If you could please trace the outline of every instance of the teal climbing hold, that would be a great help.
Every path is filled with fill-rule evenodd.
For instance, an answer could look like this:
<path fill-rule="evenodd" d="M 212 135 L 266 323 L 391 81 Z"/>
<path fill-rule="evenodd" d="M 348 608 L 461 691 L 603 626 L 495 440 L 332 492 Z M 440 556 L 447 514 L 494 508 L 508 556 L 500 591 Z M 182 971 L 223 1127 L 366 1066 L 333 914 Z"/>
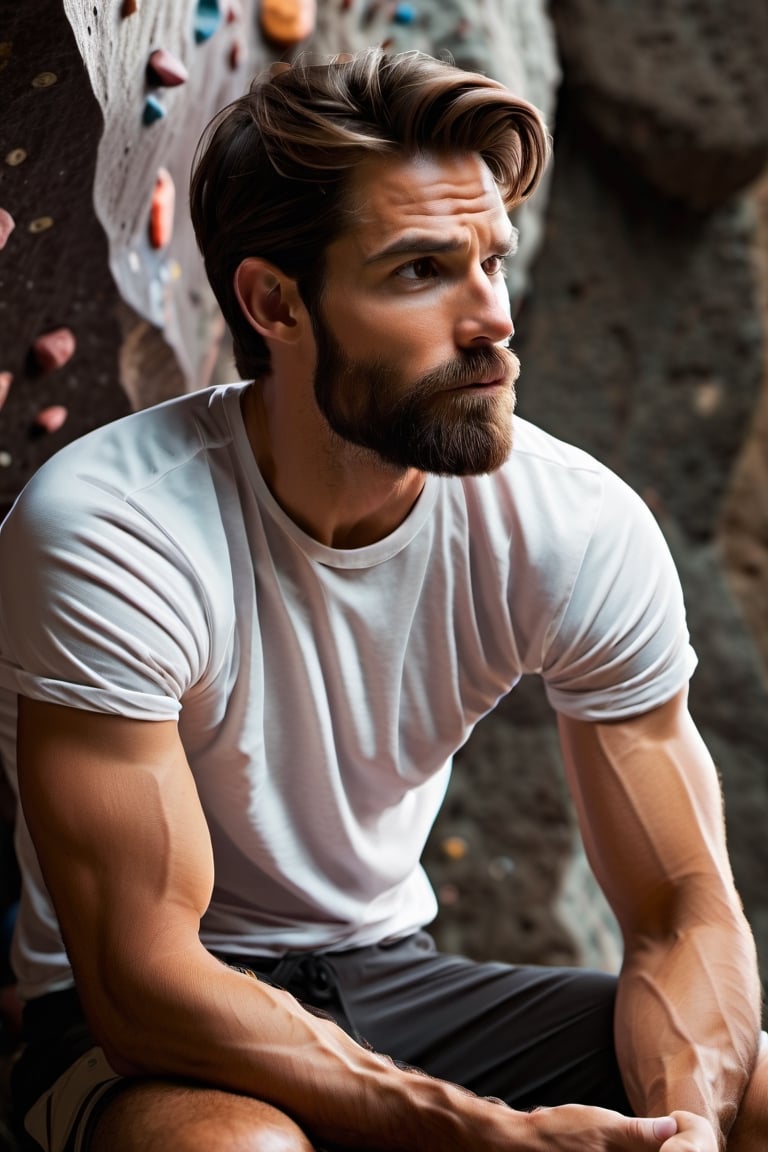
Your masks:
<path fill-rule="evenodd" d="M 149 125 L 166 116 L 166 109 L 159 99 L 155 96 L 151 94 L 146 97 L 142 118 L 144 125 Z"/>
<path fill-rule="evenodd" d="M 411 4 L 405 3 L 399 3 L 396 8 L 394 14 L 394 22 L 398 24 L 405 25 L 414 23 L 416 19 L 416 10 Z"/>
<path fill-rule="evenodd" d="M 223 19 L 220 7 L 219 0 L 197 0 L 193 25 L 194 37 L 196 43 L 200 44 L 208 40 L 217 30 Z"/>

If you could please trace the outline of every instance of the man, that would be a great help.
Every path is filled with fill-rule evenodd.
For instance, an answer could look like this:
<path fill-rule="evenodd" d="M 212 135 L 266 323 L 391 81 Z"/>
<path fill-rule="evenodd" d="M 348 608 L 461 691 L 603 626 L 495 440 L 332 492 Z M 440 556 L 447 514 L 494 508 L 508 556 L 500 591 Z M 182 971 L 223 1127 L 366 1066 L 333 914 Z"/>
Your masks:
<path fill-rule="evenodd" d="M 281 66 L 217 119 L 199 156 L 192 187 L 192 213 L 210 277 L 231 327 L 243 384 L 208 390 L 129 417 L 68 447 L 36 475 L 2 531 L 2 677 L 18 701 L 19 848 L 25 881 L 15 948 L 28 1040 L 14 1083 L 29 1148 L 109 1150 L 356 1149 L 593 1152 L 742 1152 L 768 1146 L 756 960 L 728 864 L 716 773 L 685 708 L 692 665 L 678 580 L 654 520 L 633 492 L 592 459 L 513 417 L 516 361 L 502 265 L 515 246 L 508 212 L 535 187 L 547 154 L 546 135 L 535 111 L 494 82 L 414 54 L 390 57 L 373 50 L 325 66 Z M 451 757 L 483 714 L 526 673 L 541 675 L 558 716 L 564 757 L 591 861 L 623 928 L 627 955 L 619 981 L 598 973 L 486 965 L 437 954 L 424 929 L 436 907 L 418 858 L 446 788 Z"/>

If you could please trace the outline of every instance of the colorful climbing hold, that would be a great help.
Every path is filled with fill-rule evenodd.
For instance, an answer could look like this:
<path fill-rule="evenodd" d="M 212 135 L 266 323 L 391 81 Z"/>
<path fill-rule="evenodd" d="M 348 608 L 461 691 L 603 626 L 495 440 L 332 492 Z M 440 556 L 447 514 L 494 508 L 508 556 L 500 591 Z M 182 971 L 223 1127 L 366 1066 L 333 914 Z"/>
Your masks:
<path fill-rule="evenodd" d="M 68 409 L 62 405 L 51 405 L 40 410 L 36 415 L 34 421 L 34 429 L 43 431 L 48 434 L 52 434 L 60 429 L 66 421 L 68 417 Z"/>
<path fill-rule="evenodd" d="M 441 844 L 442 851 L 450 860 L 460 860 L 467 854 L 468 848 L 468 843 L 463 837 L 455 835 L 446 837 Z"/>
<path fill-rule="evenodd" d="M 165 117 L 166 110 L 161 101 L 153 94 L 149 94 L 146 98 L 142 118 L 143 123 L 148 126 Z"/>
<path fill-rule="evenodd" d="M 7 210 L 0 208 L 0 251 L 4 248 L 8 239 L 15 227 L 15 222 L 12 216 Z"/>
<path fill-rule="evenodd" d="M 14 148 L 5 155 L 5 163 L 10 166 L 14 167 L 23 163 L 27 158 L 28 153 L 22 148 Z"/>
<path fill-rule="evenodd" d="M 263 36 L 269 42 L 281 47 L 288 47 L 308 38 L 314 32 L 316 17 L 316 0 L 261 0 L 259 11 L 259 22 Z"/>
<path fill-rule="evenodd" d="M 185 83 L 188 79 L 188 72 L 184 64 L 170 52 L 163 48 L 154 50 L 150 55 L 147 66 L 147 76 L 150 83 L 160 86 L 173 87 Z"/>
<path fill-rule="evenodd" d="M 32 345 L 32 352 L 39 369 L 43 372 L 51 372 L 61 367 L 69 361 L 74 354 L 76 347 L 75 336 L 69 328 L 62 327 L 50 331 L 38 337 Z"/>
<path fill-rule="evenodd" d="M 226 18 L 226 22 L 229 24 L 242 20 L 243 14 L 241 0 L 229 0 L 227 7 Z"/>
<path fill-rule="evenodd" d="M 164 168 L 159 168 L 157 173 L 151 201 L 149 221 L 149 238 L 151 246 L 156 249 L 163 248 L 169 243 L 172 236 L 175 206 L 175 185 L 169 172 Z"/>
<path fill-rule="evenodd" d="M 195 42 L 200 44 L 208 40 L 215 33 L 222 21 L 222 15 L 219 4 L 219 0 L 197 0 L 193 24 L 193 31 Z"/>
<path fill-rule="evenodd" d="M 0 374 L 0 408 L 2 408 L 7 398 L 13 379 L 13 374 L 7 371 L 2 371 Z"/>
<path fill-rule="evenodd" d="M 36 88 L 45 88 L 50 87 L 57 83 L 58 78 L 56 74 L 49 71 L 45 71 L 35 76 L 31 82 L 32 86 Z"/>
<path fill-rule="evenodd" d="M 398 3 L 395 9 L 393 18 L 395 23 L 403 25 L 409 25 L 414 23 L 416 19 L 416 11 L 412 5 L 407 3 Z"/>
<path fill-rule="evenodd" d="M 28 225 L 28 233 L 36 234 L 47 230 L 53 227 L 54 223 L 54 219 L 50 216 L 44 216 L 33 219 Z"/>
<path fill-rule="evenodd" d="M 128 17 L 136 13 L 138 9 L 138 4 L 137 0 L 123 0 L 121 7 L 121 16 L 124 18 Z"/>
<path fill-rule="evenodd" d="M 229 53 L 229 66 L 232 71 L 237 70 L 241 62 L 243 48 L 241 42 L 236 40 L 231 45 Z"/>
<path fill-rule="evenodd" d="M 451 907 L 456 905 L 460 902 L 461 896 L 460 889 L 454 884 L 450 883 L 446 883 L 440 886 L 438 893 L 438 899 L 440 904 L 447 907 Z"/>

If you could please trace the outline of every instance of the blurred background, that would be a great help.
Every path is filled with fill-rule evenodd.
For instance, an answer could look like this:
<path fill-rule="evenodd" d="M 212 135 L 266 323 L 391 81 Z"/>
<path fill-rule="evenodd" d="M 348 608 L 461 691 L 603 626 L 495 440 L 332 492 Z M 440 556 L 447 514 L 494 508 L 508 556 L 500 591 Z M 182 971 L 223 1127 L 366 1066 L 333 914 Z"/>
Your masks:
<path fill-rule="evenodd" d="M 763 0 L 647 0 L 642 5 L 603 0 L 319 0 L 196 0 L 0 0 L 0 514 L 6 510 L 32 472 L 65 442 L 126 412 L 234 376 L 223 326 L 194 245 L 186 207 L 189 166 L 200 132 L 217 109 L 244 90 L 253 72 L 305 49 L 325 55 L 380 43 L 392 51 L 416 47 L 499 79 L 542 109 L 554 137 L 554 161 L 542 188 L 518 216 L 522 249 L 510 276 L 520 358 L 519 413 L 601 458 L 639 491 L 659 520 L 680 569 L 699 666 L 691 687 L 692 710 L 722 774 L 732 858 L 740 891 L 756 935 L 764 977 L 768 966 L 768 401 L 765 353 L 768 259 L 768 4 Z M 588 871 L 564 786 L 554 722 L 537 681 L 525 682 L 480 725 L 460 756 L 446 805 L 424 857 L 441 901 L 435 931 L 442 946 L 483 958 L 619 966 L 621 944 L 612 918 Z M 12 921 L 15 880 L 5 796 L 1 944 Z M 12 1047 L 15 1024 L 10 973 L 0 971 L 4 1044 Z"/>

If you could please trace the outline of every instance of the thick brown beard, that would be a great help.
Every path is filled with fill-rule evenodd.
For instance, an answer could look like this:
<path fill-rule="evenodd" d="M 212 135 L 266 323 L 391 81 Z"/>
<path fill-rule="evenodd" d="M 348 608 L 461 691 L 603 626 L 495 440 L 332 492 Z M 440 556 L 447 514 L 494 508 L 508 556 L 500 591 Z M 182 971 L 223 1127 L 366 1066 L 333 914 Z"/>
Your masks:
<path fill-rule="evenodd" d="M 321 319 L 315 328 L 318 352 L 315 386 L 316 401 L 332 430 L 343 439 L 375 454 L 379 459 L 398 469 L 414 468 L 424 472 L 446 475 L 466 475 L 492 472 L 507 460 L 512 447 L 515 383 L 520 365 L 513 352 L 493 346 L 471 349 L 422 377 L 405 390 L 397 373 L 380 359 L 368 362 L 350 361 Z M 492 391 L 464 390 L 490 377 L 505 381 Z"/>

